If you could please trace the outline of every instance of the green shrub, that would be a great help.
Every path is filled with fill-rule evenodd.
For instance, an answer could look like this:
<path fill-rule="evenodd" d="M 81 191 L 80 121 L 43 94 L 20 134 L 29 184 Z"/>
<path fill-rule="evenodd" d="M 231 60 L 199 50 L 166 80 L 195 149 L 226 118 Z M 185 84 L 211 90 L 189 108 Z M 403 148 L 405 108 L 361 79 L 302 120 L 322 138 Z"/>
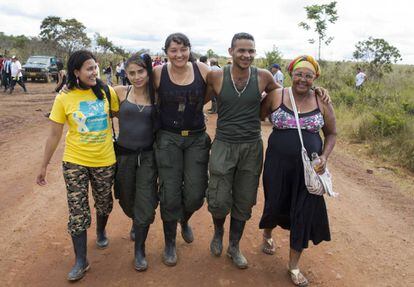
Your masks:
<path fill-rule="evenodd" d="M 388 114 L 384 112 L 373 112 L 374 119 L 372 122 L 371 130 L 375 136 L 387 137 L 395 135 L 400 132 L 403 131 L 406 126 L 406 122 L 404 118 L 399 114 Z"/>

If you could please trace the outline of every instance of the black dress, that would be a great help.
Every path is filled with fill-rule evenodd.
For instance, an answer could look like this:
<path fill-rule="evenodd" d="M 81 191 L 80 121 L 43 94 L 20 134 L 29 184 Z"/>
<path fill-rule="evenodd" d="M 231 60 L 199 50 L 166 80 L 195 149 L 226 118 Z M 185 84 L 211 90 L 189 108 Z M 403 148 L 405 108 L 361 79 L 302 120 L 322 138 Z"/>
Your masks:
<path fill-rule="evenodd" d="M 293 112 L 283 105 L 273 113 L 278 113 L 277 119 L 271 120 L 275 126 L 269 138 L 264 167 L 263 180 L 265 199 L 265 204 L 259 228 L 273 228 L 277 226 L 290 230 L 290 247 L 299 252 L 308 247 L 308 241 L 312 240 L 315 245 L 323 241 L 330 241 L 330 233 L 327 212 L 324 197 L 310 194 L 305 186 L 302 161 L 300 153 L 301 147 L 296 124 L 292 125 L 294 118 Z M 322 153 L 322 142 L 319 132 L 302 130 L 304 145 L 309 154 L 313 152 Z M 300 114 L 300 120 L 308 123 L 314 119 L 321 116 L 319 108 L 311 112 Z M 286 121 L 283 127 L 280 126 L 280 121 Z"/>

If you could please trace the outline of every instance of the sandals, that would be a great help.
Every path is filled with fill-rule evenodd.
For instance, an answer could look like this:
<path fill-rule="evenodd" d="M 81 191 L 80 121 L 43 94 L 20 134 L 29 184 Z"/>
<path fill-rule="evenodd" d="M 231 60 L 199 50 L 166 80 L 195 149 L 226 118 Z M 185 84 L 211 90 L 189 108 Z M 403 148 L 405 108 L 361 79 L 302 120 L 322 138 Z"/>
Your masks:
<path fill-rule="evenodd" d="M 262 252 L 266 254 L 271 255 L 275 254 L 276 249 L 275 244 L 272 238 L 267 238 L 264 236 L 263 235 Z"/>
<path fill-rule="evenodd" d="M 306 278 L 301 272 L 298 268 L 296 269 L 289 269 L 288 272 L 294 285 L 302 287 L 307 286 L 309 285 L 309 281 Z"/>

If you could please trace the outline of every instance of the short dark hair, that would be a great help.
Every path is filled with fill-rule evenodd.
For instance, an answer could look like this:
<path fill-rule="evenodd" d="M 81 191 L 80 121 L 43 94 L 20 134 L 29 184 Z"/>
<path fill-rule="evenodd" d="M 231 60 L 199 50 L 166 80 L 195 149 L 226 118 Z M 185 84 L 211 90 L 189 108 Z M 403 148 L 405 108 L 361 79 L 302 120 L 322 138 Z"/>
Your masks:
<path fill-rule="evenodd" d="M 207 63 L 207 57 L 205 56 L 201 56 L 199 59 L 200 62 Z"/>
<path fill-rule="evenodd" d="M 247 39 L 245 40 L 250 40 L 254 42 L 255 41 L 254 38 L 251 34 L 243 32 L 239 32 L 241 33 L 236 33 L 233 37 L 231 43 L 231 47 L 232 49 L 235 45 L 235 42 L 238 40 Z"/>
<path fill-rule="evenodd" d="M 214 66 L 213 65 L 219 66 L 218 65 L 218 60 L 215 58 L 211 58 L 210 61 L 210 65 Z"/>

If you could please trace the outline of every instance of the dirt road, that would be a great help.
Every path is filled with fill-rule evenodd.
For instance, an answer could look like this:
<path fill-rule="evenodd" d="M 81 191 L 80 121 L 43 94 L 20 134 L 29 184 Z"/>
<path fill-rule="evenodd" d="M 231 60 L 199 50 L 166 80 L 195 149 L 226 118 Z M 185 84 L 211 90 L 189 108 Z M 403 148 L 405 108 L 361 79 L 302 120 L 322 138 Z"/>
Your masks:
<path fill-rule="evenodd" d="M 66 275 L 73 263 L 74 257 L 70 238 L 66 231 L 67 209 L 65 190 L 60 165 L 63 148 L 61 144 L 52 160 L 48 173 L 48 186 L 40 187 L 35 185 L 35 177 L 39 167 L 48 130 L 48 120 L 42 115 L 49 110 L 53 101 L 53 84 L 32 84 L 28 83 L 29 94 L 22 94 L 18 91 L 11 95 L 0 92 L 0 155 L 2 166 L 0 175 L 0 286 L 68 286 Z M 348 155 L 339 143 L 330 161 L 330 168 L 334 176 L 334 188 L 341 194 L 338 199 L 327 198 L 327 202 L 333 241 L 310 247 L 304 254 L 301 267 L 313 286 L 414 286 L 414 194 L 401 189 L 382 175 L 387 171 L 374 168 L 373 174 L 367 173 L 365 164 L 360 158 Z M 156 222 L 151 226 L 147 246 L 147 258 L 150 266 L 146 273 L 138 273 L 133 268 L 133 244 L 127 235 L 131 224 L 116 202 L 109 221 L 108 232 L 111 245 L 105 250 L 98 250 L 95 246 L 94 222 L 89 232 L 88 253 L 91 269 L 77 286 L 291 286 L 286 270 L 289 244 L 288 232 L 277 229 L 275 235 L 278 248 L 274 256 L 265 255 L 260 251 L 261 233 L 257 228 L 263 205 L 263 191 L 260 185 L 258 200 L 252 218 L 247 224 L 241 247 L 250 264 L 247 270 L 237 270 L 226 256 L 215 258 L 210 256 L 208 248 L 213 230 L 210 216 L 205 205 L 191 220 L 196 240 L 191 244 L 186 244 L 179 235 L 177 241 L 179 261 L 177 267 L 166 267 L 161 261 L 163 242 L 162 227 L 158 212 Z M 209 116 L 208 131 L 210 135 L 214 134 L 216 116 Z M 269 123 L 263 123 L 263 137 L 265 143 L 271 130 Z M 225 249 L 227 245 L 228 221 L 226 223 Z M 414 190 L 413 177 L 408 190 Z"/>

